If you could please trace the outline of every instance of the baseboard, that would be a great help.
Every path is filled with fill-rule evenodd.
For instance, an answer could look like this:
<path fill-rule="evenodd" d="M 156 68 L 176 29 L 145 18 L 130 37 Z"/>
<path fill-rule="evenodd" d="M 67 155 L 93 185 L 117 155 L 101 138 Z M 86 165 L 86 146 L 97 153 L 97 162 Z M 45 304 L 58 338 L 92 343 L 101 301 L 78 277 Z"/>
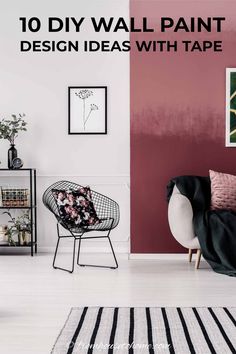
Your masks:
<path fill-rule="evenodd" d="M 163 260 L 178 259 L 182 259 L 187 257 L 187 252 L 185 253 L 130 253 L 129 255 L 129 259 L 132 260 Z"/>
<path fill-rule="evenodd" d="M 106 253 L 110 253 L 111 249 L 108 242 L 106 241 L 88 241 L 84 240 L 81 244 L 81 253 L 100 253 L 98 254 Z M 129 252 L 129 242 L 117 241 L 112 241 L 113 246 L 115 253 L 120 254 L 126 254 L 126 256 Z M 55 250 L 55 246 L 38 246 L 38 251 L 42 253 L 53 253 Z M 70 245 L 63 246 L 62 244 L 60 247 L 60 252 L 66 253 L 70 253 L 72 250 L 72 240 L 70 240 Z"/>

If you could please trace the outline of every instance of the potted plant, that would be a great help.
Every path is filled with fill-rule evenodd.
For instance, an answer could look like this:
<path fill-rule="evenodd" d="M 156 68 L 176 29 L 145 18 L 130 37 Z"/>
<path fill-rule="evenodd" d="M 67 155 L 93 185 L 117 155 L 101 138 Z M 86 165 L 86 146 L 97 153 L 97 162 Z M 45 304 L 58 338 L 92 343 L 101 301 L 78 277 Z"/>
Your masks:
<path fill-rule="evenodd" d="M 18 244 L 21 245 L 27 245 L 30 243 L 31 239 L 31 223 L 30 218 L 29 211 L 25 212 L 21 215 L 17 217 L 13 217 L 9 211 L 8 211 L 3 213 L 3 214 L 7 214 L 10 218 L 9 222 L 11 225 L 8 229 L 7 231 L 8 241 L 10 245 L 16 245 L 16 243 L 13 238 L 15 234 L 17 235 L 18 239 Z"/>
<path fill-rule="evenodd" d="M 13 159 L 17 157 L 17 151 L 15 147 L 15 140 L 17 137 L 20 131 L 27 131 L 26 126 L 27 124 L 23 118 L 25 117 L 25 114 L 19 114 L 18 116 L 13 114 L 14 115 L 11 115 L 12 119 L 2 119 L 0 122 L 0 139 L 7 139 L 10 143 L 10 147 L 8 151 L 8 168 L 12 170 L 13 166 L 12 163 Z"/>

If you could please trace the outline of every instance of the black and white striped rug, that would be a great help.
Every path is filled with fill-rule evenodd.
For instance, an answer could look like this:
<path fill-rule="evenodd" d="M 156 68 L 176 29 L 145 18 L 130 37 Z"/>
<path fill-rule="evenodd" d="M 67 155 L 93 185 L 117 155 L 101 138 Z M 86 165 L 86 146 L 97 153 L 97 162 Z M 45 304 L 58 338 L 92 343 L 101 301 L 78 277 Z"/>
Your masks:
<path fill-rule="evenodd" d="M 158 307 L 154 308 L 125 308 L 95 307 L 85 307 L 83 308 L 72 308 L 67 320 L 57 340 L 51 353 L 56 354 L 95 354 L 104 353 L 111 354 L 113 353 L 124 354 L 168 353 L 173 354 L 225 354 L 236 353 L 236 308 L 223 308 L 219 307 L 205 308 L 175 308 L 171 307 L 167 308 L 162 308 Z"/>

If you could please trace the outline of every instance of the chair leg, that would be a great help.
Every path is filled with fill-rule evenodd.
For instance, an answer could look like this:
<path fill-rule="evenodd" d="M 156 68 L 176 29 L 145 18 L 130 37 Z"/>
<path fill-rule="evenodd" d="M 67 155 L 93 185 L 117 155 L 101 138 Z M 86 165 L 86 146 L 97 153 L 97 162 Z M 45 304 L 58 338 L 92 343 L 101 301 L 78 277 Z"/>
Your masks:
<path fill-rule="evenodd" d="M 188 251 L 188 259 L 190 263 L 192 260 L 193 251 L 194 250 L 190 249 Z"/>
<path fill-rule="evenodd" d="M 196 255 L 195 269 L 199 269 L 200 262 L 201 256 L 201 251 L 202 250 L 198 249 Z"/>
<path fill-rule="evenodd" d="M 118 264 L 115 253 L 113 248 L 112 243 L 109 236 L 108 237 L 108 238 L 112 252 L 115 262 L 116 266 L 114 267 L 111 268 L 114 269 L 118 268 Z"/>
<path fill-rule="evenodd" d="M 60 239 L 58 236 L 58 238 L 55 251 L 53 261 L 53 268 L 55 268 L 55 262 L 57 254 L 59 243 Z"/>
<path fill-rule="evenodd" d="M 80 252 L 81 244 L 81 238 L 79 238 L 78 252 L 77 257 L 77 265 L 81 265 L 79 263 Z"/>
<path fill-rule="evenodd" d="M 109 234 L 106 237 L 108 238 L 111 249 L 115 263 L 115 266 L 105 266 L 101 265 L 87 264 L 83 264 L 79 263 L 80 252 L 81 246 L 80 248 L 81 244 L 82 238 L 79 239 L 79 245 L 78 250 L 77 263 L 79 266 L 86 267 L 84 266 L 96 267 L 105 268 L 116 269 L 118 268 L 118 264 L 113 247 L 110 239 Z M 99 238 L 98 236 L 97 238 Z"/>
<path fill-rule="evenodd" d="M 54 269 L 58 269 L 71 273 L 73 273 L 74 269 L 74 264 L 75 254 L 76 238 L 74 238 L 73 249 L 73 254 L 72 267 L 71 269 L 67 269 L 60 267 L 55 266 L 55 264 L 58 248 L 60 240 L 60 237 L 58 237 L 57 243 L 54 256 L 53 263 L 53 267 Z"/>

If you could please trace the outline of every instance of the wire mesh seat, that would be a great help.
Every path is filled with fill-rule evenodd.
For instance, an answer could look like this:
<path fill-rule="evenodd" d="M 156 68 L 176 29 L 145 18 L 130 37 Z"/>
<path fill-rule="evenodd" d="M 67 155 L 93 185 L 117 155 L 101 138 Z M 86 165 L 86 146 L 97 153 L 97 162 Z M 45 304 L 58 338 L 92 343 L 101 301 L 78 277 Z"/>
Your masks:
<path fill-rule="evenodd" d="M 53 213 L 57 220 L 57 230 L 58 238 L 53 261 L 53 268 L 64 270 L 72 273 L 74 269 L 75 252 L 76 240 L 79 240 L 77 263 L 80 266 L 88 266 L 108 268 L 117 269 L 118 265 L 114 250 L 110 238 L 110 232 L 118 225 L 120 217 L 119 206 L 115 201 L 108 197 L 95 191 L 91 190 L 91 195 L 95 210 L 100 222 L 96 224 L 82 227 L 74 225 L 72 226 L 64 221 L 61 215 L 56 200 L 53 193 L 54 190 L 67 191 L 67 190 L 76 191 L 84 186 L 68 181 L 58 181 L 47 188 L 44 193 L 42 199 L 45 206 Z M 108 239 L 115 262 L 115 266 L 105 266 L 84 264 L 80 264 L 79 261 L 81 245 L 81 241 L 85 239 L 96 239 L 99 238 L 106 238 Z M 72 269 L 66 269 L 55 265 L 59 243 L 61 238 L 67 238 L 70 237 L 74 238 Z M 84 236 L 88 233 L 93 231 L 107 232 L 107 235 L 89 236 Z M 69 233 L 66 235 L 61 235 L 59 225 Z"/>

